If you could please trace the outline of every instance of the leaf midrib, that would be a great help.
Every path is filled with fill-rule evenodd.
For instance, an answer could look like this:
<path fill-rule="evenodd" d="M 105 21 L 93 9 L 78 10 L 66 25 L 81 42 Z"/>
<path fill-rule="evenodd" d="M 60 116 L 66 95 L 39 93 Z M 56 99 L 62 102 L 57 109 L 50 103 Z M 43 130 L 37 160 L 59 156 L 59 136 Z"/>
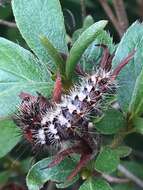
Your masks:
<path fill-rule="evenodd" d="M 30 82 L 31 81 L 32 83 L 32 80 L 22 75 L 20 75 L 14 72 L 7 69 L 1 68 L 0 66 L 0 70 L 4 71 L 18 77 L 19 78 L 23 79 Z"/>
<path fill-rule="evenodd" d="M 0 69 L 4 71 L 14 75 L 25 80 L 31 81 L 32 80 L 23 75 L 20 75 L 15 72 L 11 71 L 8 69 L 4 68 L 0 66 Z M 15 61 L 13 57 L 14 56 L 11 56 L 7 53 L 4 51 L 0 50 L 4 55 L 10 59 L 13 64 L 14 65 L 15 65 Z M 25 58 L 24 61 L 20 55 L 21 60 L 23 60 L 25 64 L 26 66 L 26 64 L 29 65 L 29 63 Z M 15 66 L 20 66 L 18 64 Z M 34 58 L 32 61 L 34 62 Z M 35 68 L 36 70 L 36 67 Z"/>
<path fill-rule="evenodd" d="M 16 87 L 17 88 L 19 86 L 23 86 L 24 87 L 25 86 L 36 85 L 36 84 L 40 85 L 43 90 L 43 88 L 47 89 L 48 87 L 48 82 L 35 82 L 35 85 L 32 81 L 32 85 L 31 83 L 23 83 L 19 82 L 21 83 L 17 82 L 14 82 L 12 83 L 17 85 L 15 85 L 8 88 L 10 89 L 3 90 L 0 94 L 0 96 L 2 96 L 8 93 L 9 92 L 14 91 Z M 5 84 L 13 84 L 10 82 L 11 83 L 2 83 Z"/>

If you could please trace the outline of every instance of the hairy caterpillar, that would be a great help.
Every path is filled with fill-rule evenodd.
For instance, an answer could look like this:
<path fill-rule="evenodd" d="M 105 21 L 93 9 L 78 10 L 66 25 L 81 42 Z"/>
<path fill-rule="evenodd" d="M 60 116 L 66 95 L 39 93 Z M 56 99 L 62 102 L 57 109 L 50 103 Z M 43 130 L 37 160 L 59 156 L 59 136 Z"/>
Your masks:
<path fill-rule="evenodd" d="M 111 94 L 115 94 L 117 86 L 115 80 L 120 71 L 132 58 L 134 54 L 134 51 L 127 56 L 114 70 L 111 69 L 113 56 L 109 54 L 109 52 L 106 46 L 102 45 L 104 49 L 104 52 L 98 69 L 90 74 L 86 74 L 78 83 L 73 86 L 68 95 L 61 95 L 61 100 L 59 103 L 59 98 L 55 98 L 58 103 L 51 101 L 44 97 L 40 94 L 37 96 L 33 96 L 25 93 L 21 93 L 22 102 L 19 108 L 19 112 L 15 120 L 18 126 L 20 126 L 25 137 L 35 148 L 40 147 L 40 148 L 49 149 L 49 147 L 55 147 L 59 152 L 55 155 L 54 160 L 50 163 L 48 167 L 52 167 L 59 163 L 67 156 L 73 153 L 77 153 L 81 155 L 80 161 L 75 169 L 67 179 L 72 179 L 81 169 L 87 162 L 97 155 L 100 147 L 100 135 L 96 134 L 93 138 L 90 133 L 90 128 L 94 127 L 90 119 L 90 115 L 98 116 L 102 111 L 102 106 L 106 100 Z M 65 143 L 66 142 L 67 146 L 65 149 Z"/>

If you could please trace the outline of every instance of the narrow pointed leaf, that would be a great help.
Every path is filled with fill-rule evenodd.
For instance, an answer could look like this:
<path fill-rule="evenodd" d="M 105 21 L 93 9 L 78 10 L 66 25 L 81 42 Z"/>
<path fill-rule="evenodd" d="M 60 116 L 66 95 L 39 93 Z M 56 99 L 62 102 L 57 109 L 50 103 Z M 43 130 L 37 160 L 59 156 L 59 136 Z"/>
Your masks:
<path fill-rule="evenodd" d="M 86 16 L 83 22 L 83 24 L 82 28 L 80 28 L 75 31 L 74 32 L 72 36 L 72 44 L 74 44 L 74 43 L 83 32 L 89 27 L 93 24 L 94 24 L 94 21 L 91 15 L 87 15 L 89 16 Z"/>
<path fill-rule="evenodd" d="M 70 51 L 69 57 L 68 57 L 66 65 L 66 75 L 69 80 L 71 80 L 71 76 L 73 75 L 74 71 L 74 70 L 80 59 L 82 55 L 86 49 L 95 39 L 100 33 L 102 29 L 106 26 L 107 22 L 108 21 L 103 20 L 98 22 L 97 22 L 86 29 L 76 41 L 73 45 L 73 46 Z"/>
<path fill-rule="evenodd" d="M 98 44 L 103 44 L 107 46 L 109 50 L 110 54 L 112 54 L 115 50 L 115 44 L 113 43 L 113 39 L 107 31 L 103 30 L 102 30 L 98 36 L 96 38 L 92 44 L 87 48 L 82 56 L 81 60 L 80 58 L 80 63 L 82 66 L 84 71 L 85 70 L 87 72 L 91 72 L 95 66 L 95 65 L 99 65 L 101 59 L 103 54 L 103 48 L 99 46 L 95 46 Z"/>
<path fill-rule="evenodd" d="M 44 46 L 48 53 L 50 55 L 58 69 L 59 69 L 61 74 L 64 74 L 65 63 L 61 56 L 57 50 L 49 40 L 47 37 L 43 36 L 41 36 L 40 39 L 43 46 Z"/>

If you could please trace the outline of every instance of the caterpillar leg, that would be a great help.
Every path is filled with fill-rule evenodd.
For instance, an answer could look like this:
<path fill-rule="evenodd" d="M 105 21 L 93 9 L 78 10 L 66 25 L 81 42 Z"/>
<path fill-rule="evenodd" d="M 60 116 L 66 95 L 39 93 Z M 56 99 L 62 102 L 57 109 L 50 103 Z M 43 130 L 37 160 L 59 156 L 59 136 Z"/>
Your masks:
<path fill-rule="evenodd" d="M 68 177 L 67 180 L 69 180 L 69 181 L 73 179 L 73 177 L 75 177 L 82 168 L 86 166 L 86 165 L 92 158 L 92 154 L 84 154 L 82 155 L 81 156 L 80 161 L 78 163 L 76 167 Z"/>
<path fill-rule="evenodd" d="M 70 156 L 72 154 L 77 153 L 75 154 L 79 154 L 81 155 L 80 160 L 77 164 L 77 165 L 70 175 L 69 175 L 67 179 L 70 180 L 72 180 L 73 177 L 77 175 L 80 170 L 93 158 L 93 154 L 91 153 L 93 153 L 91 149 L 88 145 L 86 147 L 86 143 L 82 141 L 78 144 L 79 145 L 74 146 L 63 151 L 58 153 L 54 158 L 52 162 L 50 162 L 48 166 L 46 168 L 48 167 L 49 168 L 53 167 L 57 165 L 63 160 L 66 158 L 64 157 Z"/>
<path fill-rule="evenodd" d="M 47 167 L 49 167 L 47 168 L 53 167 L 57 165 L 63 160 L 65 159 L 65 157 L 72 155 L 70 154 L 78 153 L 79 155 L 80 151 L 80 147 L 79 146 L 76 146 L 69 148 L 63 151 L 58 153 L 54 158 L 52 162 L 51 161 Z"/>

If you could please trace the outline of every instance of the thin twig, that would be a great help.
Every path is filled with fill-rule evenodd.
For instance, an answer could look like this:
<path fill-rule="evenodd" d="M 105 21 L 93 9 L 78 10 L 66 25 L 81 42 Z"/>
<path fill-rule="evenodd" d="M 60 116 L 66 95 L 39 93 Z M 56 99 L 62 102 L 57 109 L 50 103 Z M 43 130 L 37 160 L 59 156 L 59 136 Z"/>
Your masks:
<path fill-rule="evenodd" d="M 125 178 L 119 178 L 111 176 L 106 174 L 102 174 L 102 177 L 108 181 L 110 183 L 116 183 L 120 184 L 121 183 L 125 183 L 129 182 L 129 179 Z"/>
<path fill-rule="evenodd" d="M 82 17 L 83 22 L 84 20 L 84 19 L 86 16 L 86 9 L 85 0 L 80 0 L 81 9 Z"/>
<path fill-rule="evenodd" d="M 0 19 L 0 25 L 4 25 L 9 27 L 16 28 L 16 26 L 17 28 L 16 23 L 11 22 Z"/>
<path fill-rule="evenodd" d="M 143 188 L 143 181 L 133 174 L 127 169 L 122 165 L 120 163 L 118 166 L 118 170 L 127 178 L 134 182 L 135 184 L 142 188 Z"/>
<path fill-rule="evenodd" d="M 98 0 L 101 5 L 103 8 L 105 12 L 111 21 L 114 26 L 120 37 L 122 36 L 122 29 L 121 31 L 120 27 L 119 23 L 117 19 L 113 13 L 113 12 L 109 5 L 108 4 L 107 0 Z"/>
<path fill-rule="evenodd" d="M 129 25 L 129 23 L 127 15 L 125 8 L 124 1 L 122 0 L 114 0 L 113 3 L 114 8 L 116 13 L 117 18 L 122 32 L 122 36 L 128 27 Z"/>

